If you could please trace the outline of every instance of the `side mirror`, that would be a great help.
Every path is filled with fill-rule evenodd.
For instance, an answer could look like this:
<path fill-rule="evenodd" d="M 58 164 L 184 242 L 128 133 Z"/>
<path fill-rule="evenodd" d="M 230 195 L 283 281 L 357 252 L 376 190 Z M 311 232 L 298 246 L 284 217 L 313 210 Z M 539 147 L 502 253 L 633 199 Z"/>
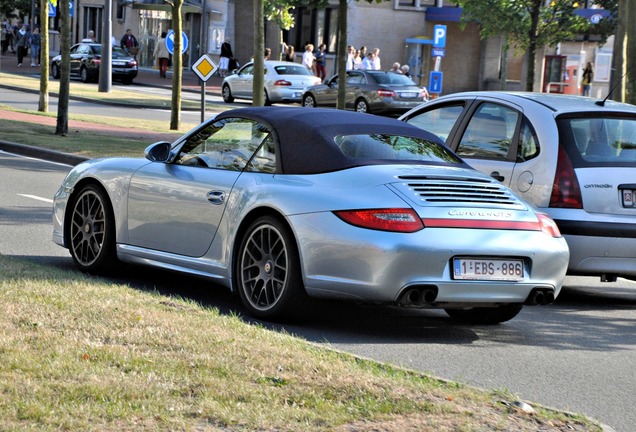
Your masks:
<path fill-rule="evenodd" d="M 153 162 L 167 162 L 171 155 L 171 143 L 164 141 L 160 141 L 155 143 L 148 146 L 145 150 L 145 158 Z"/>

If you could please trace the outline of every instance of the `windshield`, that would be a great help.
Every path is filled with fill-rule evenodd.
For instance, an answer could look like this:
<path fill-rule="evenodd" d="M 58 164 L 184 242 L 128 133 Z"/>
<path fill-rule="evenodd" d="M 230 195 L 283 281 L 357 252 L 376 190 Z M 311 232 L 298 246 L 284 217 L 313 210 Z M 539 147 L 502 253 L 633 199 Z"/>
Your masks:
<path fill-rule="evenodd" d="M 367 135 L 359 134 L 355 135 L 339 136 L 335 137 L 336 144 L 345 155 L 354 159 L 374 159 L 407 160 L 450 163 L 451 164 L 463 164 L 462 160 L 444 146 L 422 138 L 380 134 L 373 134 Z"/>
<path fill-rule="evenodd" d="M 608 163 L 636 163 L 636 118 L 615 118 L 587 117 L 585 118 L 567 118 L 558 120 L 561 140 L 571 144 L 567 146 L 573 153 L 574 158 L 593 165 L 597 163 L 604 165 Z"/>

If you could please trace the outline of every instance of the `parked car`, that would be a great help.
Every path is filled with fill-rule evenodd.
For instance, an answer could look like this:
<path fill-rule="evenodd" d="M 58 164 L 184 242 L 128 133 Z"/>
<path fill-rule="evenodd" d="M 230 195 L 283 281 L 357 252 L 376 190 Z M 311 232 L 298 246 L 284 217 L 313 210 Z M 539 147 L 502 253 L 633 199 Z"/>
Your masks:
<path fill-rule="evenodd" d="M 346 108 L 361 112 L 365 112 L 377 114 L 402 114 L 417 106 L 429 98 L 426 89 L 417 86 L 413 80 L 407 76 L 391 72 L 366 70 L 347 71 L 346 92 Z M 301 104 L 305 107 L 335 107 L 337 102 L 338 86 L 339 77 L 335 75 L 323 83 L 309 87 L 303 92 Z"/>
<path fill-rule="evenodd" d="M 365 301 L 422 308 L 444 308 L 453 318 L 491 324 L 512 319 L 525 305 L 550 304 L 559 293 L 568 262 L 568 247 L 550 217 L 536 212 L 501 183 L 470 168 L 431 134 L 398 120 L 351 112 L 322 109 L 307 110 L 291 107 L 252 107 L 226 111 L 203 123 L 172 144 L 160 141 L 146 148 L 146 158 L 109 158 L 86 161 L 71 170 L 54 197 L 54 242 L 69 249 L 74 262 L 82 270 L 90 273 L 108 270 L 117 260 L 148 265 L 204 276 L 239 293 L 248 312 L 261 319 L 278 319 L 304 311 L 310 297 Z"/>
<path fill-rule="evenodd" d="M 604 281 L 615 281 L 617 276 L 636 277 L 636 208 L 634 197 L 636 190 L 636 106 L 576 96 L 532 93 L 492 92 L 471 92 L 448 95 L 422 105 L 404 115 L 401 120 L 433 132 L 470 165 L 508 186 L 523 198 L 553 217 L 567 241 L 571 251 L 568 274 L 600 276 Z"/>
<path fill-rule="evenodd" d="M 320 83 L 320 78 L 316 77 L 305 67 L 298 63 L 278 61 L 265 61 L 265 79 L 264 84 L 265 90 L 265 106 L 274 103 L 300 103 L 302 92 L 305 87 Z M 253 99 L 253 73 L 254 65 L 251 61 L 224 79 L 222 85 L 222 95 L 224 102 L 230 103 L 237 99 Z"/>
<path fill-rule="evenodd" d="M 97 81 L 99 76 L 99 70 L 101 63 L 101 44 L 93 43 L 86 43 L 82 42 L 72 46 L 70 50 L 70 72 L 71 76 L 79 77 L 83 83 Z M 121 81 L 126 84 L 131 84 L 138 73 L 138 65 L 136 59 L 121 48 L 113 45 L 111 62 L 112 66 L 112 79 Z M 53 78 L 59 79 L 61 67 L 61 55 L 56 55 L 51 62 L 51 73 Z"/>

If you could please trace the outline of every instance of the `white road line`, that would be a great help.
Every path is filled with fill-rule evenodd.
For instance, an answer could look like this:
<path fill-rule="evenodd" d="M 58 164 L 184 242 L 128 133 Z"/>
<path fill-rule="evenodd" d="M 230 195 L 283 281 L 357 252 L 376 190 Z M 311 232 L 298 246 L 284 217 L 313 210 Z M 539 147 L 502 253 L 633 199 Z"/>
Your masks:
<path fill-rule="evenodd" d="M 25 194 L 18 194 L 16 195 L 20 196 L 33 199 L 36 200 L 41 201 L 52 204 L 53 202 L 53 200 L 48 198 L 45 198 L 33 195 Z"/>

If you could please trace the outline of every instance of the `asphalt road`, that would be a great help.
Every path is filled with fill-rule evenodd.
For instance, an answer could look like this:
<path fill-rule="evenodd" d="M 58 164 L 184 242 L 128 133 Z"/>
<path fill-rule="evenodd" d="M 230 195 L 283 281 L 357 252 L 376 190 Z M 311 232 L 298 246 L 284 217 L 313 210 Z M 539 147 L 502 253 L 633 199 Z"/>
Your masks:
<path fill-rule="evenodd" d="M 441 311 L 420 311 L 329 303 L 322 304 L 307 323 L 283 326 L 264 324 L 276 330 L 284 330 L 307 340 L 367 357 L 396 364 L 488 389 L 506 390 L 526 400 L 557 408 L 583 413 L 623 432 L 633 431 L 636 420 L 633 399 L 636 387 L 636 284 L 623 280 L 608 285 L 591 278 L 567 278 L 565 289 L 554 305 L 543 307 L 526 307 L 515 320 L 499 326 L 470 326 L 455 324 Z M 7 154 L 0 152 L 0 241 L 0 253 L 75 271 L 68 252 L 51 241 L 51 199 L 69 167 Z M 164 294 L 190 297 L 205 305 L 219 308 L 222 312 L 246 315 L 237 298 L 204 280 L 183 277 L 145 268 L 125 267 L 113 277 L 137 289 L 158 290 Z"/>

